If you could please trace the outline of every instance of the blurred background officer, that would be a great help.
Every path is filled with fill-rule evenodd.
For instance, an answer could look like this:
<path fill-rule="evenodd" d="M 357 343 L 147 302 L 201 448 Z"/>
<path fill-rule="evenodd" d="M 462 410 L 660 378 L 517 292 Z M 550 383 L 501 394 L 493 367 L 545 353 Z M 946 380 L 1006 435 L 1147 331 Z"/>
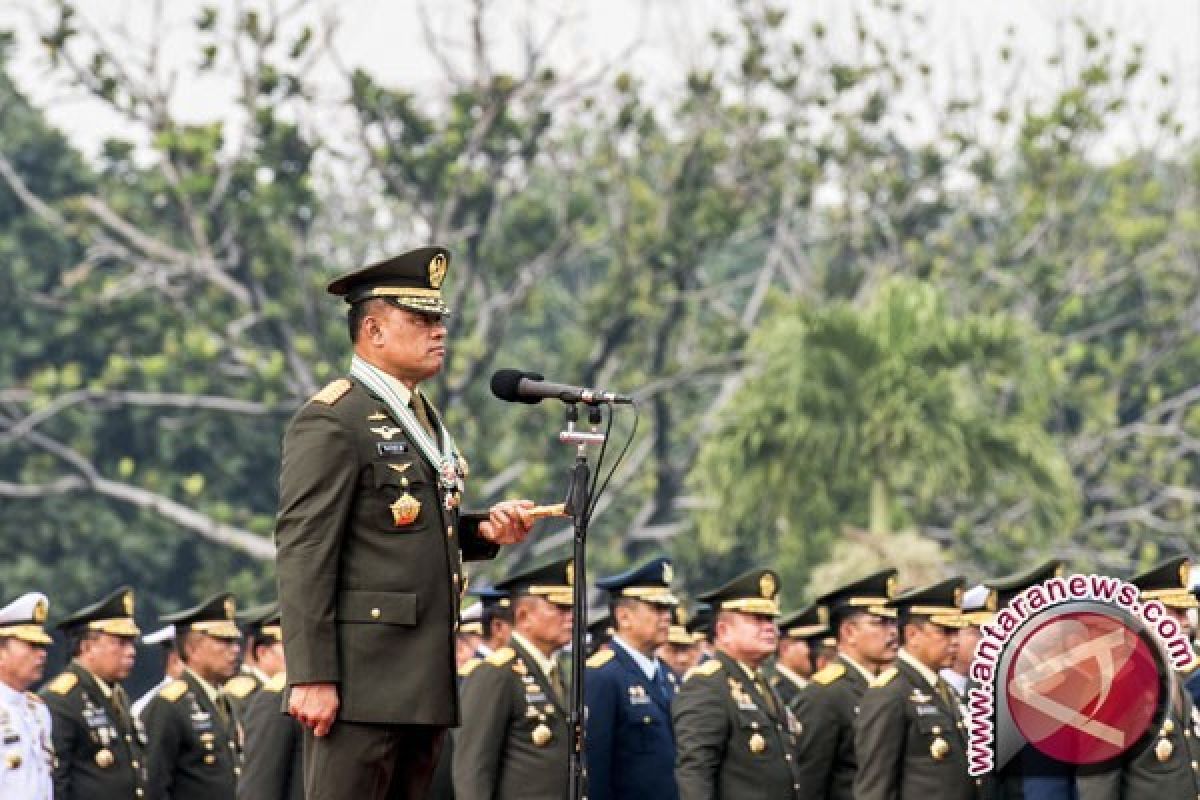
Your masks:
<path fill-rule="evenodd" d="M 140 720 L 143 709 L 160 690 L 182 674 L 183 666 L 175 646 L 175 625 L 168 624 L 142 637 L 142 643 L 146 645 L 153 645 L 161 655 L 163 675 L 162 680 L 134 702 L 132 708 L 133 715 Z"/>
<path fill-rule="evenodd" d="M 72 658 L 70 665 L 44 688 L 41 694 L 51 712 L 56 760 L 54 779 L 56 800 L 101 800 L 146 797 L 147 777 L 144 732 L 133 716 L 130 702 L 121 684 L 133 669 L 136 652 L 135 641 L 140 632 L 134 621 L 134 592 L 128 587 L 121 587 L 99 601 L 68 615 L 58 626 L 65 633 Z"/>
<path fill-rule="evenodd" d="M 228 681 L 223 688 L 238 712 L 242 712 L 249 701 L 269 679 L 283 670 L 284 660 L 278 602 L 269 602 L 238 613 L 237 620 L 243 633 L 242 648 L 242 663 L 238 674 Z"/>
<path fill-rule="evenodd" d="M 963 623 L 961 612 L 963 579 L 954 578 L 907 592 L 888 603 L 896 610 L 902 646 L 895 663 L 874 680 L 863 697 L 857 722 L 855 745 L 859 757 L 854 786 L 855 800 L 975 800 L 979 797 L 975 779 L 968 775 L 966 735 L 953 692 L 937 672 L 954 661 L 958 630 Z"/>
<path fill-rule="evenodd" d="M 26 690 L 43 677 L 47 647 L 53 641 L 43 628 L 48 610 L 48 601 L 44 593 L 26 593 L 0 609 L 0 798 L 19 800 L 50 800 L 53 794 L 52 771 L 54 757 L 50 713 L 41 699 Z"/>
<path fill-rule="evenodd" d="M 175 623 L 177 648 L 184 666 L 181 677 L 167 685 L 149 702 L 142 716 L 148 739 L 147 757 L 150 771 L 150 797 L 156 800 L 233 800 L 242 758 L 238 721 L 228 696 L 220 692 L 221 686 L 238 672 L 241 634 L 235 622 L 236 607 L 232 595 L 226 593 L 214 596 L 195 607 L 163 616 L 162 621 Z"/>
<path fill-rule="evenodd" d="M 1118 758 L 1102 764 L 1078 767 L 1076 777 L 1079 800 L 1133 800 L 1138 797 L 1153 800 L 1200 797 L 1200 724 L 1192 698 L 1183 685 L 1182 675 L 1175 674 L 1165 681 L 1168 697 L 1161 704 L 1164 709 L 1161 721 L 1147 730 L 1140 740 Z M 1187 611 L 1197 607 L 1197 602 L 1190 590 L 1190 561 L 1185 557 L 1176 557 L 1162 562 L 1129 580 L 1138 588 L 1143 605 L 1157 599 L 1190 639 L 1191 628 Z"/>
<path fill-rule="evenodd" d="M 825 638 L 830 632 L 827 609 L 817 604 L 812 605 L 781 618 L 779 622 L 780 636 L 777 654 L 771 672 L 771 684 L 789 708 L 795 712 L 801 690 L 807 686 L 812 675 L 815 671 L 814 662 L 815 649 L 811 643 Z"/>
<path fill-rule="evenodd" d="M 692 633 L 697 647 L 696 664 L 703 664 L 712 658 L 715 652 L 713 641 L 713 622 L 714 614 L 712 606 L 706 603 L 699 603 L 695 609 L 687 625 L 688 630 Z"/>
<path fill-rule="evenodd" d="M 456 668 L 461 670 L 466 663 L 474 658 L 479 658 L 478 649 L 482 642 L 483 636 L 483 626 L 482 622 L 483 610 L 482 602 L 478 601 L 460 611 L 459 623 L 455 632 L 455 656 Z"/>
<path fill-rule="evenodd" d="M 241 717 L 245 735 L 244 764 L 237 786 L 237 797 L 241 800 L 304 800 L 302 751 L 303 747 L 303 728 L 298 721 L 282 712 L 284 689 L 286 685 L 286 664 L 283 658 L 281 645 L 275 644 L 279 651 L 278 669 L 274 670 L 261 688 L 246 700 Z M 281 641 L 280 620 L 277 606 L 274 614 L 262 619 L 260 630 Z"/>
<path fill-rule="evenodd" d="M 609 592 L 609 607 L 616 629 L 609 647 L 588 659 L 584 685 L 586 709 L 586 763 L 589 800 L 675 800 L 678 796 L 674 778 L 675 745 L 669 708 L 677 690 L 676 677 L 654 654 L 667 641 L 673 611 L 678 602 L 670 588 L 673 577 L 671 562 L 662 557 L 621 574 L 596 581 L 597 586 Z"/>
<path fill-rule="evenodd" d="M 793 717 L 769 685 L 760 668 L 777 647 L 777 631 L 773 620 L 778 616 L 778 576 L 770 570 L 753 570 L 699 597 L 714 607 L 715 658 L 691 670 L 672 707 L 677 747 L 676 778 L 681 800 L 738 800 L 745 798 L 800 799 L 793 761 L 795 727 Z"/>
<path fill-rule="evenodd" d="M 553 654 L 571 640 L 573 561 L 565 559 L 519 573 L 496 585 L 510 592 L 514 611 L 515 627 L 509 647 L 502 648 L 479 664 L 464 681 L 462 703 L 465 724 L 456 734 L 453 764 L 453 781 L 456 800 L 562 800 L 568 789 L 568 757 L 570 744 L 566 688 Z"/>
<path fill-rule="evenodd" d="M 853 783 L 857 765 L 854 727 L 861 700 L 871 680 L 896 659 L 897 637 L 893 611 L 886 606 L 895 593 L 896 569 L 885 569 L 849 583 L 818 598 L 817 604 L 828 608 L 830 624 L 837 641 L 837 658 L 813 674 L 809 685 L 797 701 L 798 716 L 803 733 L 798 758 L 798 769 L 803 797 L 818 800 L 853 800 Z"/>
<path fill-rule="evenodd" d="M 659 649 L 658 656 L 672 671 L 679 680 L 693 667 L 698 663 L 699 649 L 696 636 L 689 631 L 687 625 L 687 613 L 681 605 L 674 608 L 673 619 L 668 631 L 667 642 Z"/>
<path fill-rule="evenodd" d="M 508 646 L 513 628 L 513 612 L 511 600 L 507 592 L 490 587 L 480 587 L 469 592 L 478 597 L 483 606 L 482 621 L 483 634 L 476 653 L 480 658 L 485 658 L 503 647 Z"/>

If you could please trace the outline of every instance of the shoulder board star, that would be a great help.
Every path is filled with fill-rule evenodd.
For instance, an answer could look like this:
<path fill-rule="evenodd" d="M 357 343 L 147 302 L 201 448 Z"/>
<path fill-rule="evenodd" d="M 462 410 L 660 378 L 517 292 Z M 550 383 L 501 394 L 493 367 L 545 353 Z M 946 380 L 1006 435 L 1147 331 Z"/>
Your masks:
<path fill-rule="evenodd" d="M 286 687 L 286 672 L 279 672 L 266 681 L 262 686 L 263 691 L 274 693 L 281 693 Z"/>
<path fill-rule="evenodd" d="M 347 379 L 341 378 L 331 382 L 313 396 L 310 400 L 323 404 L 332 406 L 348 393 L 352 387 L 352 383 Z"/>
<path fill-rule="evenodd" d="M 236 676 L 228 681 L 223 687 L 223 691 L 232 696 L 238 699 L 245 699 L 256 687 L 256 681 L 251 676 L 242 674 Z"/>
<path fill-rule="evenodd" d="M 722 669 L 722 664 L 715 658 L 689 669 L 684 678 L 685 683 L 694 676 L 698 675 L 706 677 L 710 677 L 718 672 Z"/>
<path fill-rule="evenodd" d="M 63 672 L 52 680 L 47 686 L 47 690 L 55 694 L 63 696 L 67 695 L 78 683 L 78 678 L 74 673 L 68 672 Z"/>
<path fill-rule="evenodd" d="M 885 686 L 893 680 L 898 673 L 897 667 L 889 667 L 871 680 L 870 686 L 873 688 L 880 688 Z"/>
<path fill-rule="evenodd" d="M 846 672 L 846 667 L 842 664 L 834 662 L 828 665 L 812 675 L 812 681 L 820 685 L 828 685 L 844 676 Z"/>
<path fill-rule="evenodd" d="M 159 691 L 159 695 L 172 703 L 176 702 L 186 694 L 188 690 L 188 686 L 186 682 L 179 680 L 175 680 Z"/>
<path fill-rule="evenodd" d="M 608 649 L 601 649 L 587 659 L 586 664 L 589 668 L 598 668 L 603 666 L 613 659 L 614 655 L 612 651 Z"/>
<path fill-rule="evenodd" d="M 512 648 L 508 647 L 503 647 L 487 657 L 486 661 L 493 666 L 505 666 L 515 658 L 516 654 Z"/>
<path fill-rule="evenodd" d="M 464 663 L 458 670 L 459 677 L 468 677 L 483 661 L 483 659 L 477 657 L 473 657 Z"/>

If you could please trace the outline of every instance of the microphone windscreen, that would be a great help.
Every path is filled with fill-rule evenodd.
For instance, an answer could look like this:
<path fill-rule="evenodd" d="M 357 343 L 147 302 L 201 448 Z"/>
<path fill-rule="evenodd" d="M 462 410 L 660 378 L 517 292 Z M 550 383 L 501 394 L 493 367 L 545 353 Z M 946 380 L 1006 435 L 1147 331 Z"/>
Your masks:
<path fill-rule="evenodd" d="M 494 372 L 490 382 L 490 387 L 493 395 L 502 400 L 510 402 L 520 402 L 530 404 L 540 403 L 541 398 L 522 395 L 519 390 L 520 380 L 528 378 L 534 380 L 541 380 L 543 376 L 512 369 L 502 369 Z"/>

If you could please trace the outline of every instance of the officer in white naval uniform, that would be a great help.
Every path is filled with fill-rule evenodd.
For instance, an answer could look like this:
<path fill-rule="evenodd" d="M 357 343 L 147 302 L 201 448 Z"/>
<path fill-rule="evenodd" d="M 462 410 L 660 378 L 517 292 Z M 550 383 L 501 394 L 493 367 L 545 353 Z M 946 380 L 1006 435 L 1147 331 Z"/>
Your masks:
<path fill-rule="evenodd" d="M 0 798 L 20 798 L 24 800 L 51 800 L 53 793 L 52 773 L 54 758 L 49 710 L 38 696 L 27 690 L 43 677 L 47 647 L 52 641 L 43 626 L 49 608 L 46 595 L 34 592 L 23 595 L 0 610 Z"/>

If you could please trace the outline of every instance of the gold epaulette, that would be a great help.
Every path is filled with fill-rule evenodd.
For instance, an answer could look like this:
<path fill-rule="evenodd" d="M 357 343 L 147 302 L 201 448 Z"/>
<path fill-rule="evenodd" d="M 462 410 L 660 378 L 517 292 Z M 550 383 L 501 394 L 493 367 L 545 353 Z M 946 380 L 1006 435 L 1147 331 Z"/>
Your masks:
<path fill-rule="evenodd" d="M 598 651 L 585 661 L 588 668 L 598 668 L 603 666 L 611 660 L 614 656 L 612 650 L 605 648 Z"/>
<path fill-rule="evenodd" d="M 505 666 L 516 657 L 515 651 L 509 647 L 503 647 L 487 657 L 486 662 L 497 667 Z"/>
<path fill-rule="evenodd" d="M 465 678 L 471 674 L 483 661 L 483 660 L 477 657 L 473 657 L 465 662 L 458 670 L 459 677 Z"/>
<path fill-rule="evenodd" d="M 821 670 L 813 674 L 811 680 L 820 685 L 828 685 L 844 676 L 846 672 L 846 668 L 843 664 L 834 662 L 829 664 Z"/>
<path fill-rule="evenodd" d="M 55 694 L 63 696 L 67 695 L 78 683 L 78 678 L 73 672 L 63 672 L 53 679 L 47 686 L 47 690 Z"/>
<path fill-rule="evenodd" d="M 880 688 L 886 686 L 898 673 L 897 667 L 889 667 L 871 680 L 870 685 L 871 688 Z"/>
<path fill-rule="evenodd" d="M 286 672 L 281 671 L 267 680 L 262 686 L 262 690 L 273 693 L 281 693 L 286 688 L 287 682 Z"/>
<path fill-rule="evenodd" d="M 175 680 L 160 690 L 159 695 L 172 703 L 176 702 L 186 694 L 188 690 L 188 686 L 186 682 L 181 680 Z"/>
<path fill-rule="evenodd" d="M 323 388 L 311 398 L 312 401 L 331 406 L 340 400 L 343 396 L 349 392 L 352 387 L 352 382 L 344 378 L 340 378 L 331 382 Z"/>
<path fill-rule="evenodd" d="M 691 678 L 696 675 L 709 677 L 715 674 L 722 669 L 722 664 L 715 658 L 689 669 L 684 678 L 685 683 Z"/>
<path fill-rule="evenodd" d="M 244 699 L 257 687 L 257 682 L 252 676 L 244 674 L 239 674 L 226 682 L 222 690 L 226 693 L 240 700 Z"/>

